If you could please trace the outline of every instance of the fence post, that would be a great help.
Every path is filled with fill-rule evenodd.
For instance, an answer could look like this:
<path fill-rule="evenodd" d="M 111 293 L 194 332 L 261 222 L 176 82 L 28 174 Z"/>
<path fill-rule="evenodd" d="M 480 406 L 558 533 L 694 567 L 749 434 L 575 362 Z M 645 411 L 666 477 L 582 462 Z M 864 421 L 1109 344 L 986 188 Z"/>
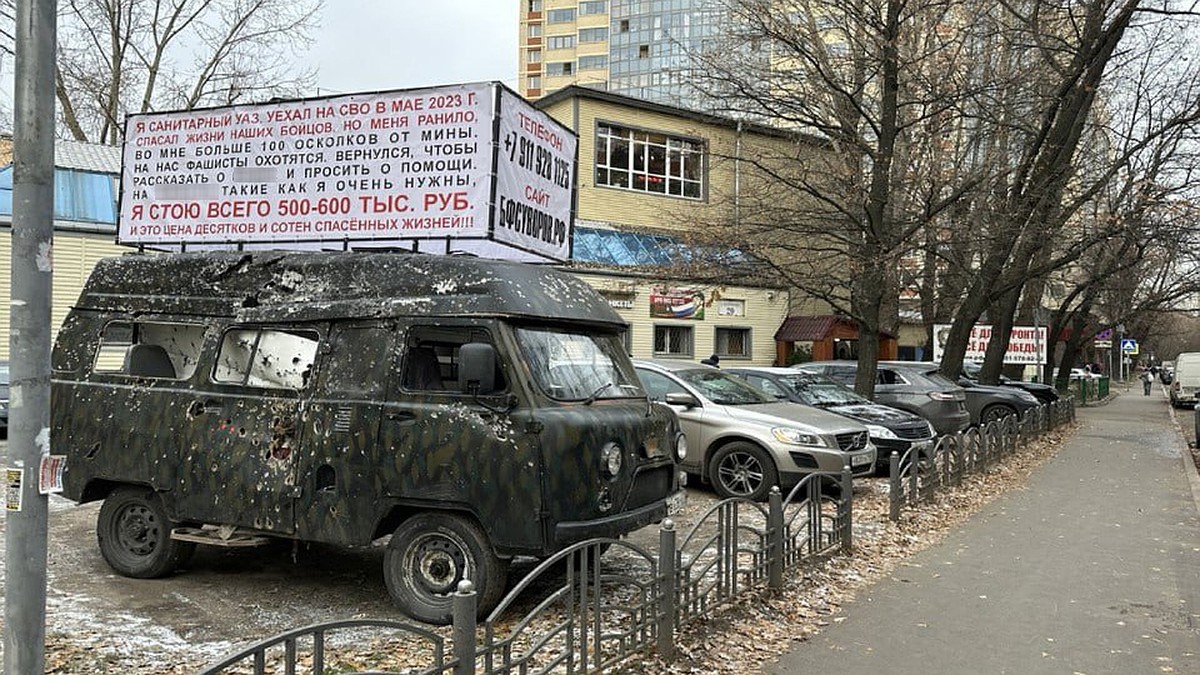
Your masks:
<path fill-rule="evenodd" d="M 677 577 L 676 532 L 673 520 L 668 518 L 663 520 L 660 530 L 659 559 L 660 583 L 661 588 L 657 626 L 657 652 L 662 659 L 668 662 L 672 661 L 675 655 L 674 629 L 676 624 L 677 604 Z"/>
<path fill-rule="evenodd" d="M 453 675 L 474 675 L 476 658 L 477 596 L 473 583 L 467 579 L 463 579 L 459 583 L 453 597 L 452 606 L 453 649 L 456 662 L 453 671 Z"/>
<path fill-rule="evenodd" d="M 851 553 L 853 545 L 852 527 L 853 501 L 852 470 L 848 463 L 843 466 L 841 477 L 841 492 L 842 499 L 838 501 L 839 515 L 839 525 L 842 529 L 841 535 L 842 539 L 842 552 Z"/>
<path fill-rule="evenodd" d="M 783 586 L 784 546 L 784 518 L 781 489 L 777 486 L 773 486 L 770 491 L 768 500 L 769 506 L 767 526 L 769 541 L 768 567 L 769 587 L 773 590 L 781 590 Z"/>
<path fill-rule="evenodd" d="M 889 464 L 889 519 L 894 522 L 898 521 L 900 516 L 901 504 L 903 487 L 900 479 L 899 454 L 897 451 L 893 450 L 890 455 Z"/>

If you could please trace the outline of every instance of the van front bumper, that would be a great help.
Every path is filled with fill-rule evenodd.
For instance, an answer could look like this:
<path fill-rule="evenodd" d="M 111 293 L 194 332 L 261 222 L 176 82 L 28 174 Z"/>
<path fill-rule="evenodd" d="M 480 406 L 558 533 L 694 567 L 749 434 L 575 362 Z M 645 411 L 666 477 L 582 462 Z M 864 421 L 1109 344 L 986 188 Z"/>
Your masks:
<path fill-rule="evenodd" d="M 653 523 L 660 522 L 668 515 L 668 500 L 660 500 L 647 505 L 609 516 L 583 521 L 569 521 L 556 524 L 554 533 L 555 545 L 561 548 L 583 540 L 598 538 L 617 538 Z"/>

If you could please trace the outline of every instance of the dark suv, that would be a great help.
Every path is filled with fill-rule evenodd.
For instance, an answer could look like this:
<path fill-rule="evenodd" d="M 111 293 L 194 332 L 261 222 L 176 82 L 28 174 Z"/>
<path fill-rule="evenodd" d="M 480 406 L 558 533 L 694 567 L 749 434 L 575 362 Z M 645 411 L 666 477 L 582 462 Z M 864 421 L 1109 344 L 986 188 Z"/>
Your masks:
<path fill-rule="evenodd" d="M 970 426 L 971 418 L 967 408 L 965 390 L 941 375 L 927 362 L 879 361 L 873 400 L 878 403 L 902 409 L 919 415 L 930 421 L 939 434 L 957 433 Z M 838 382 L 853 387 L 858 363 L 851 361 L 822 361 L 798 364 L 795 368 L 821 373 Z"/>
<path fill-rule="evenodd" d="M 767 367 L 737 367 L 725 369 L 778 398 L 819 408 L 859 421 L 867 427 L 871 441 L 877 448 L 876 468 L 887 467 L 892 451 L 902 456 L 912 447 L 924 458 L 929 458 L 935 439 L 935 429 L 925 418 L 911 412 L 873 402 L 860 396 L 847 387 L 819 373 L 797 368 Z"/>

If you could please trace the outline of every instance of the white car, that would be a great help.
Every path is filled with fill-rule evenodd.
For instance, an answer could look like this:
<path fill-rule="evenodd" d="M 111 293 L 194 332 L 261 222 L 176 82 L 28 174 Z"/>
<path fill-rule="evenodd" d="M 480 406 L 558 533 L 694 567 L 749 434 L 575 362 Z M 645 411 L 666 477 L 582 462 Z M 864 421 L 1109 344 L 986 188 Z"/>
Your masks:
<path fill-rule="evenodd" d="M 1069 379 L 1072 380 L 1086 379 L 1097 380 L 1102 378 L 1103 374 L 1096 373 L 1080 368 L 1072 368 L 1070 371 Z"/>

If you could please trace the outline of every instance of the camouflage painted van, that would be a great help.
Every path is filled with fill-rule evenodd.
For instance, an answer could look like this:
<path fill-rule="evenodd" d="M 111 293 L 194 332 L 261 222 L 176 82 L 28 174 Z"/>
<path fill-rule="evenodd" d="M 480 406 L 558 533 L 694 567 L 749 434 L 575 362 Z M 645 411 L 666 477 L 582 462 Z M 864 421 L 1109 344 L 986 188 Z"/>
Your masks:
<path fill-rule="evenodd" d="M 662 519 L 682 494 L 677 461 L 687 449 L 673 412 L 649 402 L 623 346 L 624 323 L 598 294 L 579 279 L 546 267 L 464 257 L 393 253 L 219 253 L 122 256 L 99 263 L 59 334 L 53 355 L 52 428 L 54 448 L 66 454 L 65 496 L 80 503 L 104 499 L 96 525 L 100 551 L 114 570 L 126 576 L 150 578 L 171 574 L 199 543 L 238 547 L 277 538 L 360 546 L 390 535 L 383 569 L 389 591 L 405 613 L 427 622 L 448 622 L 451 595 L 460 579 L 472 579 L 485 613 L 501 598 L 508 561 L 518 556 L 544 557 L 582 539 L 619 536 Z"/>

